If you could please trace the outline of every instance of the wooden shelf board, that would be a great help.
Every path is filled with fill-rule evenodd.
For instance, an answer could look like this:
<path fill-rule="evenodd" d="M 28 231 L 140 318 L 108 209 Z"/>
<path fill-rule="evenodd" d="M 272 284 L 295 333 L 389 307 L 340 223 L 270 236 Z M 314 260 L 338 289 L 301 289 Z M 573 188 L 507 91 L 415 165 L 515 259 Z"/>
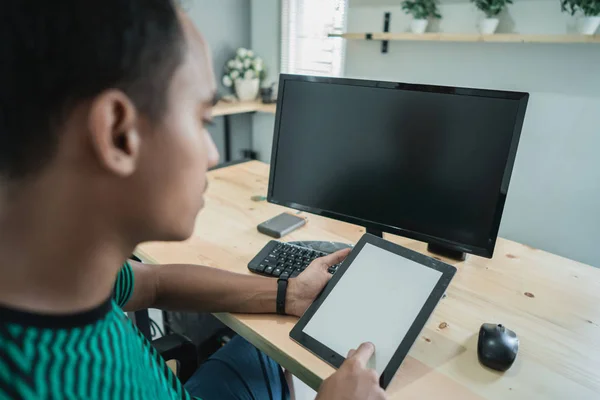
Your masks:
<path fill-rule="evenodd" d="M 358 40 L 368 40 L 365 35 L 370 34 L 372 40 L 423 41 L 465 42 L 484 42 L 507 43 L 596 43 L 600 44 L 600 35 L 554 35 L 532 34 L 496 34 L 490 35 L 472 34 L 450 33 L 426 33 L 422 34 L 406 33 L 345 33 L 341 34 L 330 34 L 329 37 L 340 37 L 345 39 Z"/>
<path fill-rule="evenodd" d="M 255 101 L 240 102 L 238 101 L 234 102 L 230 102 L 220 101 L 213 107 L 212 116 L 214 117 L 252 112 L 276 113 L 276 104 L 263 104 L 261 101 L 257 100 Z"/>

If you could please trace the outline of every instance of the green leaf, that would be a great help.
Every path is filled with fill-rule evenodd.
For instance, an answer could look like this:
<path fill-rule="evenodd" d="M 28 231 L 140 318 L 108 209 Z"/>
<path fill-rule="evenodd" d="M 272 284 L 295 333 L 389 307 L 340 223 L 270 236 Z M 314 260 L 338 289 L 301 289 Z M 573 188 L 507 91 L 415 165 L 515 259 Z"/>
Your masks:
<path fill-rule="evenodd" d="M 600 0 L 561 0 L 560 2 L 562 11 L 570 13 L 571 15 L 575 15 L 577 12 L 581 12 L 585 16 L 600 16 Z"/>
<path fill-rule="evenodd" d="M 412 15 L 416 19 L 441 18 L 441 15 L 437 7 L 437 0 L 404 0 L 401 4 L 402 9 L 408 14 Z"/>
<path fill-rule="evenodd" d="M 508 4 L 513 4 L 513 0 L 471 0 L 471 2 L 475 4 L 476 8 L 480 10 L 489 18 L 493 18 L 500 14 L 504 10 Z"/>

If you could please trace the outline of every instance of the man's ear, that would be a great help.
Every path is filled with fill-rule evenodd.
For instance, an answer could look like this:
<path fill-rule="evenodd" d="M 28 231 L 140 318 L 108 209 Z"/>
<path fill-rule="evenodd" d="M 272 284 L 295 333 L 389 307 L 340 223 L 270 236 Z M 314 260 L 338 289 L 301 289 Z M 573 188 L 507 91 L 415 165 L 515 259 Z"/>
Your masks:
<path fill-rule="evenodd" d="M 119 90 L 113 89 L 103 92 L 94 99 L 91 105 L 88 123 L 92 147 L 99 160 L 101 167 L 112 173 L 123 177 L 131 175 L 136 169 L 140 152 L 141 138 L 138 131 L 138 115 L 136 107 L 126 94 Z"/>

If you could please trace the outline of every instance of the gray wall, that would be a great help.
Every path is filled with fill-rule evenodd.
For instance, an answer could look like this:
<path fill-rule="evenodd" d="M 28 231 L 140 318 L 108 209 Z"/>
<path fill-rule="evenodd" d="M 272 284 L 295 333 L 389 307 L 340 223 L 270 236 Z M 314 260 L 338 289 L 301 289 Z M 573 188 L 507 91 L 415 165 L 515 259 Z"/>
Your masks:
<path fill-rule="evenodd" d="M 250 14 L 250 0 L 185 0 L 183 5 L 206 39 L 212 51 L 215 71 L 218 80 L 220 92 L 227 94 L 232 90 L 223 87 L 220 81 L 223 68 L 228 59 L 234 56 L 237 47 L 250 47 Z M 233 148 L 232 156 L 236 158 L 240 156 L 241 149 L 250 147 L 252 135 L 252 116 L 248 114 L 230 116 Z M 223 117 L 215 117 L 215 125 L 208 128 L 213 137 L 222 157 L 224 156 Z"/>
<path fill-rule="evenodd" d="M 278 82 L 279 68 L 280 68 L 281 28 L 280 22 L 281 10 L 281 0 L 251 0 L 251 45 L 256 54 L 262 57 L 267 68 L 267 77 L 264 84 L 268 85 L 271 82 Z M 253 118 L 253 142 L 254 148 L 258 153 L 259 159 L 266 162 L 270 161 L 274 123 L 274 116 L 266 113 L 256 113 Z"/>
<path fill-rule="evenodd" d="M 600 102 L 600 50 L 597 45 L 567 44 L 523 44 L 408 42 L 390 42 L 389 54 L 380 54 L 378 42 L 347 41 L 346 76 L 411 82 L 526 91 L 531 95 L 500 232 L 501 236 L 596 266 L 600 267 Z M 529 33 L 564 33 L 572 31 L 574 19 L 560 12 L 558 1 L 534 0 L 518 0 L 503 17 L 499 31 Z M 397 6 L 374 7 L 350 6 L 348 30 L 356 32 L 381 30 L 383 11 L 392 11 L 391 32 L 407 31 L 410 21 Z M 441 9 L 444 19 L 433 29 L 446 32 L 473 32 L 480 16 L 470 3 L 442 3 Z M 366 2 L 354 0 L 354 4 Z"/>
<path fill-rule="evenodd" d="M 439 43 L 391 42 L 389 54 L 382 55 L 376 42 L 348 41 L 345 68 L 347 76 L 437 84 L 528 91 L 531 96 L 500 232 L 501 236 L 596 266 L 600 267 L 600 185 L 600 50 L 594 45 Z M 538 0 L 520 0 L 502 16 L 499 32 L 544 33 L 572 33 L 574 19 L 560 12 L 558 1 Z M 280 51 L 280 2 L 276 0 L 251 0 L 251 46 L 266 60 L 271 80 L 278 74 Z M 381 29 L 383 11 L 392 11 L 392 33 L 407 30 L 410 19 L 403 15 L 395 0 L 350 0 L 348 31 L 377 31 Z M 444 0 L 441 6 L 444 19 L 433 29 L 449 32 L 474 32 L 480 15 L 469 2 Z M 274 117 L 258 113 L 253 120 L 254 146 L 262 160 L 268 161 L 270 156 Z M 386 5 L 379 8 L 373 3 Z"/>

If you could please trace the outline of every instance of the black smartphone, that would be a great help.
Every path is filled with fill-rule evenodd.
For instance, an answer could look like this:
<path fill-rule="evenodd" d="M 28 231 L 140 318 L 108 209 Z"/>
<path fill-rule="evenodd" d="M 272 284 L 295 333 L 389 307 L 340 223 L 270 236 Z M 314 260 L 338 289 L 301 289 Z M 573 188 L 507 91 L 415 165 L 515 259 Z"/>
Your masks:
<path fill-rule="evenodd" d="M 280 238 L 288 234 L 306 224 L 306 219 L 298 216 L 286 213 L 283 213 L 262 223 L 257 226 L 258 231 L 271 237 L 276 238 Z"/>

